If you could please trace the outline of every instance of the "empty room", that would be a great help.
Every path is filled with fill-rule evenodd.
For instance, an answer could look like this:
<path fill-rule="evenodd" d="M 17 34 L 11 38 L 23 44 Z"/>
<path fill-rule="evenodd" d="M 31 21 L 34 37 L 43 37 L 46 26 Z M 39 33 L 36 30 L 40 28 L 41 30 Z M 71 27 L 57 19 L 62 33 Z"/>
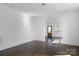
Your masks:
<path fill-rule="evenodd" d="M 53 56 L 62 55 L 75 56 L 79 56 L 79 25 L 79 3 L 0 3 L 0 56 Z"/>

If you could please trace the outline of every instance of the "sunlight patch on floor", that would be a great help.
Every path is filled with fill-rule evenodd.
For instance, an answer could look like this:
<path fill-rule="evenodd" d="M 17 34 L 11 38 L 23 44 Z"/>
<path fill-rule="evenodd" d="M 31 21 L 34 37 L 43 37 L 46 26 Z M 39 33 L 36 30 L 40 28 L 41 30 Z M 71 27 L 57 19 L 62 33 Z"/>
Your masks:
<path fill-rule="evenodd" d="M 56 39 L 51 43 L 60 43 L 60 39 Z"/>

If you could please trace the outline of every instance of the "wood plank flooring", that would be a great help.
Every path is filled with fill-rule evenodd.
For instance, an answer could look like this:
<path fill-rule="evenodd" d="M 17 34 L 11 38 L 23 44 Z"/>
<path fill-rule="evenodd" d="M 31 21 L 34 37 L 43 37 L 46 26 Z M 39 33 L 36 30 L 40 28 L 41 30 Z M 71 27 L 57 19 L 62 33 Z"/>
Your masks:
<path fill-rule="evenodd" d="M 68 54 L 72 55 L 76 56 L 74 55 L 79 56 L 79 46 L 68 45 L 64 44 L 59 44 L 61 43 L 57 44 L 53 44 L 50 46 L 45 44 L 45 42 L 39 41 L 32 41 L 21 45 L 10 48 L 2 51 L 0 51 L 0 56 L 49 56 L 62 55 L 70 55 Z"/>

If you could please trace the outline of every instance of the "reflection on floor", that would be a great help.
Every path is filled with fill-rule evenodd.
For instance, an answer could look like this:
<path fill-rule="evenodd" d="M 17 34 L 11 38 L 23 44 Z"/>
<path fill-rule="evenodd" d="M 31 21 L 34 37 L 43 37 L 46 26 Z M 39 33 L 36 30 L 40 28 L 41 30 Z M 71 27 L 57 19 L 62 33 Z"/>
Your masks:
<path fill-rule="evenodd" d="M 60 43 L 60 40 L 58 39 L 54 39 L 56 40 L 52 41 L 52 43 Z"/>
<path fill-rule="evenodd" d="M 79 50 L 78 52 L 79 47 L 78 46 L 64 45 L 66 44 L 57 43 L 53 43 L 50 45 L 49 46 L 46 42 L 36 41 L 32 41 L 27 43 L 14 47 L 1 51 L 0 50 L 0 55 L 3 56 L 47 56 L 60 55 L 79 55 Z"/>

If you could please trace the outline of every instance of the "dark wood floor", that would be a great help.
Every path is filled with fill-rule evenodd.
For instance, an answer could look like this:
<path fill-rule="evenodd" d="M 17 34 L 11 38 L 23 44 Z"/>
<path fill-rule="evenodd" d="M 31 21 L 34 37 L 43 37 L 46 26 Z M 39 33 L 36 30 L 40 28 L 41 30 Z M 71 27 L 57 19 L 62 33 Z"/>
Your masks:
<path fill-rule="evenodd" d="M 44 43 L 46 42 L 36 41 L 32 41 L 27 43 L 14 47 L 1 51 L 0 50 L 0 55 L 3 56 L 48 56 L 61 55 L 70 55 L 68 54 L 73 55 L 75 56 L 76 54 L 78 56 L 79 55 L 79 51 L 77 50 L 79 50 L 79 46 L 68 45 L 57 43 L 59 44 L 54 44 L 48 45 Z"/>

